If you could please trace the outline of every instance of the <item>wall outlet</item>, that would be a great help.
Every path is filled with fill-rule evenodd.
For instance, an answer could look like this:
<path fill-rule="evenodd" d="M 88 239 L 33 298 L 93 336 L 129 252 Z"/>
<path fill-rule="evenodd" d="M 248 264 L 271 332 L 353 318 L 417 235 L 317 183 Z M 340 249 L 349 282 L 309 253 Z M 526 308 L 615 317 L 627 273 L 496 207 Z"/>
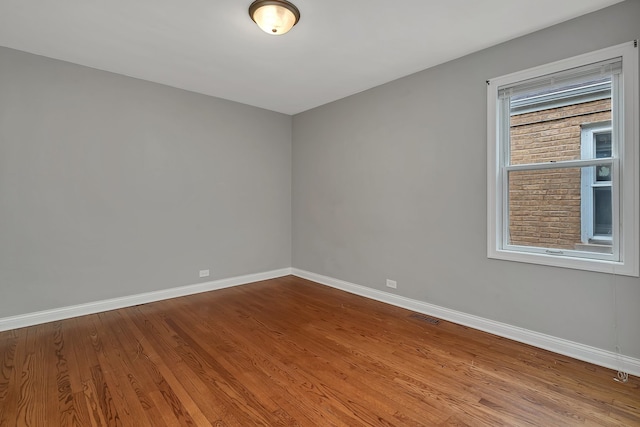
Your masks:
<path fill-rule="evenodd" d="M 386 282 L 386 286 L 390 288 L 396 289 L 397 287 L 397 282 L 393 280 L 387 279 Z"/>
<path fill-rule="evenodd" d="M 200 278 L 207 277 L 210 275 L 210 270 L 206 269 L 208 270 L 200 270 L 199 272 L 199 276 Z"/>

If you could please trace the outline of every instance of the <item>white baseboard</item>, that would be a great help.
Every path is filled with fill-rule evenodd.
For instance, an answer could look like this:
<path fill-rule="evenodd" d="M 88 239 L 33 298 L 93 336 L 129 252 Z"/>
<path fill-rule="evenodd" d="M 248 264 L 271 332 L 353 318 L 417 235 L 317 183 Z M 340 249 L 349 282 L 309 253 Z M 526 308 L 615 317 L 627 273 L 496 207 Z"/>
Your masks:
<path fill-rule="evenodd" d="M 231 287 L 274 278 L 286 276 L 292 274 L 290 267 L 283 269 L 240 276 L 173 288 L 95 302 L 59 308 L 9 317 L 0 318 L 0 331 L 15 329 L 75 317 L 148 303 L 163 300 Z"/>
<path fill-rule="evenodd" d="M 640 377 L 640 359 L 617 354 L 612 352 L 510 325 L 408 298 L 370 288 L 333 278 L 294 268 L 291 274 L 305 279 L 355 294 L 403 308 L 428 315 L 483 331 L 557 353 L 618 371 L 622 371 Z"/>

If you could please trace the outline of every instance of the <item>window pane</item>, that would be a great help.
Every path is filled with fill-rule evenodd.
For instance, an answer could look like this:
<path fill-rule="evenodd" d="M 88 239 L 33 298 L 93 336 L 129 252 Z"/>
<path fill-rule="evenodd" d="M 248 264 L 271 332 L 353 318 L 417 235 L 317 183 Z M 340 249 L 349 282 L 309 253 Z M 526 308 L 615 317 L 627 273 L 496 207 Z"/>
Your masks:
<path fill-rule="evenodd" d="M 600 206 L 596 200 L 593 215 L 583 219 L 582 213 L 581 186 L 582 169 L 586 168 L 564 168 L 527 171 L 510 171 L 508 178 L 509 198 L 508 213 L 508 244 L 513 245 L 562 250 L 574 250 L 604 253 L 612 253 L 610 244 L 603 245 L 588 241 L 583 241 L 583 227 L 590 225 L 582 222 L 586 220 L 598 222 L 598 230 L 611 230 L 611 187 L 605 187 L 594 187 L 594 198 L 599 198 Z M 604 192 L 598 192 L 600 188 L 604 189 Z M 606 192 L 608 188 L 608 199 Z"/>
<path fill-rule="evenodd" d="M 543 163 L 553 161 L 576 160 L 582 158 L 581 145 L 581 134 L 582 126 L 592 123 L 611 121 L 611 78 L 580 82 L 552 90 L 540 90 L 510 98 L 510 164 Z M 604 132 L 600 134 L 594 134 L 597 157 L 611 157 L 611 133 Z"/>
<path fill-rule="evenodd" d="M 596 158 L 600 158 L 611 157 L 612 153 L 612 148 L 611 131 L 601 132 L 594 135 L 596 151 Z"/>
<path fill-rule="evenodd" d="M 603 132 L 594 134 L 595 154 L 597 158 L 604 158 L 612 156 L 612 150 L 611 131 L 606 131 L 608 132 Z M 595 180 L 599 182 L 611 181 L 611 172 L 610 167 L 606 166 L 596 168 Z"/>
<path fill-rule="evenodd" d="M 594 195 L 593 193 L 594 203 L 594 238 L 601 236 L 606 236 L 610 237 L 612 233 L 612 209 L 611 186 L 606 186 L 602 187 L 593 187 Z"/>
<path fill-rule="evenodd" d="M 608 164 L 603 166 L 597 166 L 596 169 L 596 173 L 595 175 L 596 181 L 602 182 L 611 181 L 611 168 Z"/>

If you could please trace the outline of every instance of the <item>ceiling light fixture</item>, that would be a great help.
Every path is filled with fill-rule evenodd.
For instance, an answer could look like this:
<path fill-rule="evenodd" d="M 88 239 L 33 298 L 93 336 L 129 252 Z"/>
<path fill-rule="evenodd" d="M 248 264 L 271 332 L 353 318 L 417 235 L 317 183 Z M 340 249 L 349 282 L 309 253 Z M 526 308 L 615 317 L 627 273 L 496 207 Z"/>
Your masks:
<path fill-rule="evenodd" d="M 300 19 L 300 13 L 297 7 L 293 4 L 285 0 L 256 0 L 249 6 L 249 14 L 253 21 L 265 32 L 272 35 L 279 35 L 287 33 Z"/>

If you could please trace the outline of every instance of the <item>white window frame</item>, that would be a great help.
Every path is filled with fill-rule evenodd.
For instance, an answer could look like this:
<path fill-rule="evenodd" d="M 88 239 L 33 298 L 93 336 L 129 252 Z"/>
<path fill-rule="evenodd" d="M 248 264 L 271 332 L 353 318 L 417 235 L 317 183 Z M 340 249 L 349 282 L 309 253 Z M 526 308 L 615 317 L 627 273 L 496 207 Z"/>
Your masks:
<path fill-rule="evenodd" d="M 604 272 L 639 277 L 640 238 L 639 203 L 640 177 L 638 159 L 639 114 L 638 46 L 634 41 L 488 80 L 487 105 L 488 118 L 487 129 L 487 203 L 487 250 L 489 258 L 592 271 Z M 613 208 L 616 225 L 613 231 L 614 253 L 610 255 L 583 253 L 579 256 L 559 250 L 508 245 L 508 201 L 505 195 L 508 171 L 520 170 L 517 165 L 508 166 L 505 162 L 505 144 L 509 144 L 509 128 L 501 125 L 501 118 L 509 116 L 498 96 L 499 88 L 517 84 L 523 81 L 607 60 L 622 57 L 622 69 L 617 86 L 620 91 L 613 96 L 618 104 L 613 106 L 612 128 L 614 133 L 619 129 L 619 134 L 615 134 L 617 151 L 611 160 L 614 183 L 619 183 L 618 188 L 613 188 Z M 588 166 L 593 165 L 593 160 L 572 161 L 567 167 Z M 563 167 L 562 162 L 552 164 L 544 163 L 539 165 L 539 169 Z"/>
<path fill-rule="evenodd" d="M 593 239 L 605 242 L 611 243 L 613 236 L 608 236 L 596 235 L 594 229 L 594 206 L 593 187 L 612 187 L 611 181 L 601 181 L 600 185 L 596 180 L 595 173 L 595 168 L 583 168 L 581 175 L 581 239 L 583 243 L 587 244 Z M 595 158 L 595 140 L 594 136 L 601 133 L 612 132 L 611 122 L 590 123 L 583 126 L 581 130 L 581 152 L 582 158 Z"/>

